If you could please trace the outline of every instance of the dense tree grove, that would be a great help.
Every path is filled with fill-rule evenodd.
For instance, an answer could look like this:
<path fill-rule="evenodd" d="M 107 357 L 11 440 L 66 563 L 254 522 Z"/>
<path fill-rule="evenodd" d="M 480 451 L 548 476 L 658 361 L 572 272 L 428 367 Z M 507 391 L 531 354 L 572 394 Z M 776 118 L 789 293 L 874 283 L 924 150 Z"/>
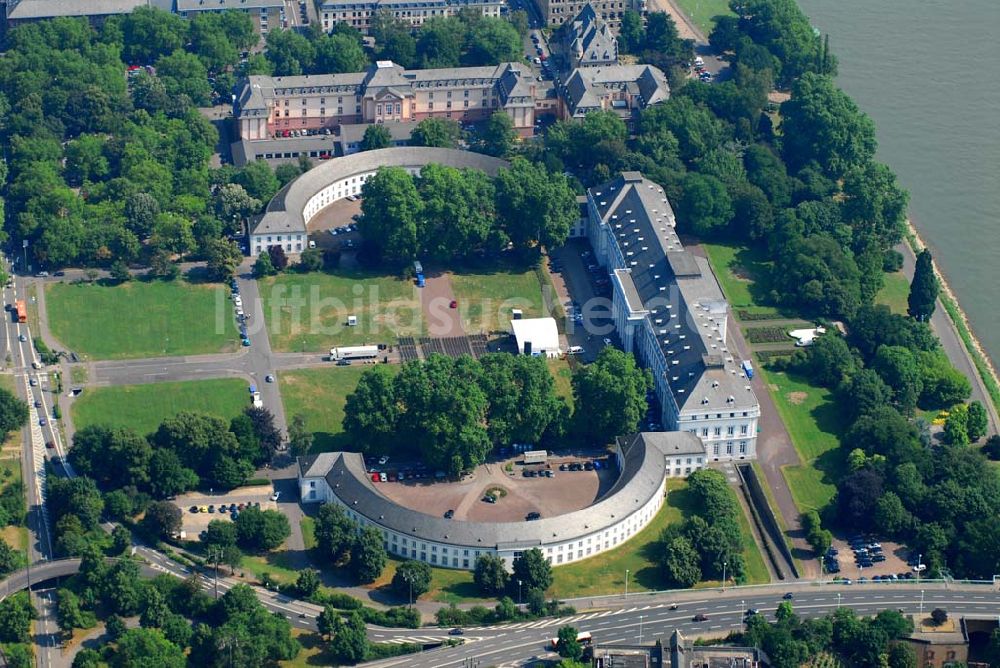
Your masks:
<path fill-rule="evenodd" d="M 432 17 L 414 31 L 409 23 L 396 19 L 386 10 L 373 17 L 370 33 L 376 40 L 376 56 L 378 60 L 391 60 L 404 67 L 426 69 L 499 64 L 503 62 L 519 62 L 522 57 L 521 35 L 513 23 L 504 18 L 484 17 L 480 12 L 469 10 L 452 17 Z"/>
<path fill-rule="evenodd" d="M 595 444 L 607 444 L 617 436 L 635 432 L 640 420 L 647 410 L 647 393 L 653 389 L 652 377 L 649 371 L 640 367 L 632 354 L 607 345 L 599 354 L 595 362 L 576 371 L 573 376 L 572 383 L 575 405 L 588 406 L 587 410 L 574 412 L 574 428 L 580 436 Z"/>
<path fill-rule="evenodd" d="M 425 166 L 417 178 L 400 168 L 382 168 L 363 187 L 362 217 L 359 225 L 368 253 L 374 258 L 400 267 L 418 257 L 445 262 L 481 255 L 496 256 L 511 244 L 518 250 L 536 249 L 540 245 L 556 248 L 564 243 L 577 213 L 575 198 L 564 176 L 548 172 L 545 167 L 516 158 L 510 168 L 503 171 L 492 181 L 481 171 L 433 165 Z"/>
<path fill-rule="evenodd" d="M 563 432 L 569 409 L 555 394 L 553 381 L 543 358 L 497 354 L 486 355 L 478 361 L 469 357 L 451 358 L 434 354 L 426 360 L 406 363 L 394 378 L 385 366 L 376 366 L 364 374 L 354 392 L 348 396 L 345 408 L 344 430 L 358 451 L 394 454 L 408 452 L 417 455 L 429 465 L 456 475 L 483 462 L 493 446 L 514 442 L 543 443 Z"/>
<path fill-rule="evenodd" d="M 702 580 L 722 580 L 725 571 L 725 577 L 739 582 L 745 576 L 745 564 L 743 556 L 739 520 L 740 508 L 722 473 L 713 469 L 702 469 L 689 475 L 687 494 L 691 494 L 693 513 L 683 523 L 668 525 L 659 538 L 660 552 L 658 556 L 666 580 L 673 586 L 683 588 L 692 586 Z"/>
<path fill-rule="evenodd" d="M 840 608 L 827 616 L 811 619 L 801 619 L 795 612 L 790 602 L 786 601 L 777 609 L 775 622 L 769 623 L 763 614 L 754 614 L 747 618 L 745 631 L 731 634 L 728 640 L 764 649 L 774 668 L 797 668 L 823 652 L 830 652 L 850 665 L 863 666 L 886 666 L 890 668 L 911 668 L 916 666 L 916 656 L 907 645 L 892 642 L 909 636 L 914 630 L 913 620 L 894 610 L 884 610 L 872 617 L 860 617 L 849 607 Z"/>
<path fill-rule="evenodd" d="M 356 579 L 362 583 L 368 583 L 378 578 L 385 566 L 387 557 L 381 535 L 371 527 L 362 528 L 360 524 L 348 517 L 342 507 L 336 504 L 328 503 L 321 506 L 316 516 L 315 533 L 318 551 L 335 564 L 348 566 Z"/>

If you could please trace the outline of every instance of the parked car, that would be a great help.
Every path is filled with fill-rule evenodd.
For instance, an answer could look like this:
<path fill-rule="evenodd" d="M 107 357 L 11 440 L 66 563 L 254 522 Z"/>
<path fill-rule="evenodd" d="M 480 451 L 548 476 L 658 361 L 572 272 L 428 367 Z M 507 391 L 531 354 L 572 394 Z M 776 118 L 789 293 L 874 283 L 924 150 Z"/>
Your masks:
<path fill-rule="evenodd" d="M 483 501 L 487 503 L 494 504 L 496 503 L 496 497 L 492 495 L 487 495 L 483 497 Z"/>
<path fill-rule="evenodd" d="M 531 512 L 526 515 L 526 521 L 533 521 L 537 520 L 541 518 L 541 514 L 538 512 Z"/>
<path fill-rule="evenodd" d="M 454 516 L 455 511 L 452 509 L 448 509 L 444 514 L 444 518 L 447 519 L 452 519 Z"/>
<path fill-rule="evenodd" d="M 280 491 L 275 491 L 274 493 L 270 495 L 270 500 L 275 502 L 279 500 L 281 493 Z"/>
<path fill-rule="evenodd" d="M 189 508 L 189 512 L 194 513 L 196 513 L 195 514 L 199 512 L 199 507 L 197 506 L 192 506 Z"/>

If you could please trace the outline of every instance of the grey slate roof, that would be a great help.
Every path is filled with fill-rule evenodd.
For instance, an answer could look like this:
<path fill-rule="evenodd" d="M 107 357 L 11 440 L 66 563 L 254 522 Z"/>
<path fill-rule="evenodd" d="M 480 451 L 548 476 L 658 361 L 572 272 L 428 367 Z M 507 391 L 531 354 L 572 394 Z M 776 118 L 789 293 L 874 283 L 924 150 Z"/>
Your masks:
<path fill-rule="evenodd" d="M 609 26 L 598 15 L 589 2 L 571 22 L 564 24 L 566 48 L 569 56 L 573 58 L 579 66 L 586 66 L 590 64 L 600 64 L 617 63 L 618 57 L 618 50 L 617 41 Z"/>
<path fill-rule="evenodd" d="M 566 102 L 572 115 L 581 116 L 594 109 L 600 109 L 602 98 L 612 90 L 625 90 L 634 97 L 640 97 L 638 107 L 643 108 L 665 101 L 669 98 L 670 89 L 665 74 L 659 69 L 651 65 L 609 65 L 600 67 L 577 68 L 569 75 L 564 88 Z"/>
<path fill-rule="evenodd" d="M 322 477 L 331 469 L 340 453 L 332 452 L 327 452 L 297 458 L 297 462 L 299 469 L 299 476 L 304 478 L 307 477 Z"/>
<path fill-rule="evenodd" d="M 697 435 L 684 431 L 671 431 L 669 432 L 645 432 L 634 434 L 625 438 L 634 441 L 638 440 L 650 447 L 654 447 L 666 457 L 685 455 L 695 455 L 702 456 L 706 454 L 706 450 L 702 441 Z"/>
<path fill-rule="evenodd" d="M 631 275 L 633 284 L 648 312 L 647 317 L 667 362 L 667 380 L 680 410 L 731 412 L 757 408 L 757 400 L 721 334 L 727 315 L 728 305 L 706 259 L 694 256 L 684 249 L 676 233 L 674 213 L 661 187 L 636 172 L 625 172 L 617 178 L 589 190 L 602 220 L 609 225 Z"/>
<path fill-rule="evenodd" d="M 337 456 L 325 478 L 332 491 L 344 505 L 375 523 L 402 534 L 457 546 L 478 549 L 524 549 L 570 540 L 592 534 L 604 526 L 614 524 L 640 508 L 659 490 L 666 471 L 664 458 L 658 447 L 650 446 L 640 439 L 625 443 L 623 468 L 615 485 L 599 500 L 587 508 L 531 522 L 501 522 L 495 523 L 448 520 L 401 506 L 382 495 L 371 481 L 360 453 L 331 453 Z"/>
<path fill-rule="evenodd" d="M 9 21 L 37 20 L 58 17 L 74 17 L 101 16 L 131 13 L 135 8 L 149 5 L 148 0 L 21 0 L 7 4 L 7 17 Z"/>
<path fill-rule="evenodd" d="M 306 232 L 306 222 L 303 217 L 304 208 L 311 197 L 328 185 L 348 176 L 376 170 L 382 166 L 418 167 L 432 163 L 461 168 L 479 169 L 492 176 L 510 163 L 500 159 L 476 153 L 453 149 L 421 147 L 397 147 L 359 153 L 326 161 L 300 176 L 282 188 L 268 204 L 264 214 L 256 222 L 251 234 L 288 233 Z"/>

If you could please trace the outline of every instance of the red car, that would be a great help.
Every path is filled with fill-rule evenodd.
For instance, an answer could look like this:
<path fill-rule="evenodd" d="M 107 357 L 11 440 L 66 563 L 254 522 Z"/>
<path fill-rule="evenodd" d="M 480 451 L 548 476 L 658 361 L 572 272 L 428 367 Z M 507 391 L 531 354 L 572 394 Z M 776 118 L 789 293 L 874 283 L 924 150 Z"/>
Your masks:
<path fill-rule="evenodd" d="M 456 309 L 457 307 L 457 300 L 451 300 L 450 305 L 449 305 L 451 309 Z"/>
<path fill-rule="evenodd" d="M 377 473 L 373 473 L 371 476 L 371 480 L 374 482 L 378 482 L 380 481 L 380 477 Z"/>

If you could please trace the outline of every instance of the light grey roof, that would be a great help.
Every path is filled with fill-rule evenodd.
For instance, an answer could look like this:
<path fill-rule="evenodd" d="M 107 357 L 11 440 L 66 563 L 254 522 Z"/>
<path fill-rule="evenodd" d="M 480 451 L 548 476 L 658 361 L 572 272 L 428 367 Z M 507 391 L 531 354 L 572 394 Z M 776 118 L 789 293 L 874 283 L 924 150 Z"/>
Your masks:
<path fill-rule="evenodd" d="M 656 448 L 666 457 L 685 455 L 705 455 L 706 451 L 705 445 L 697 435 L 684 431 L 672 431 L 668 432 L 645 432 L 634 434 L 628 438 L 633 440 L 638 439 L 644 442 L 647 446 Z"/>
<path fill-rule="evenodd" d="M 617 63 L 618 57 L 617 41 L 609 26 L 598 15 L 589 2 L 571 22 L 567 22 L 563 27 L 568 54 L 575 60 L 578 66 L 584 66 L 613 63 Z"/>
<path fill-rule="evenodd" d="M 665 461 L 659 449 L 637 440 L 625 444 L 623 469 L 614 485 L 601 499 L 587 508 L 531 522 L 476 522 L 448 520 L 401 506 L 381 494 L 370 480 L 361 454 L 340 452 L 325 478 L 330 489 L 344 505 L 375 523 L 402 534 L 457 546 L 478 549 L 510 549 L 527 548 L 565 541 L 592 534 L 602 527 L 616 523 L 643 506 L 659 490 L 665 475 Z"/>
<path fill-rule="evenodd" d="M 599 108 L 601 99 L 610 92 L 616 90 L 625 90 L 638 101 L 637 107 L 642 108 L 668 100 L 670 90 L 666 77 L 661 70 L 651 65 L 608 65 L 600 67 L 577 68 L 570 74 L 565 85 L 566 101 L 572 115 L 581 117 L 588 111 Z"/>
<path fill-rule="evenodd" d="M 20 0 L 15 3 L 9 3 L 7 9 L 7 18 L 12 21 L 45 19 L 59 17 L 74 17 L 101 16 L 131 13 L 135 8 L 149 5 L 148 0 Z"/>
<path fill-rule="evenodd" d="M 283 6 L 283 0 L 176 0 L 176 12 L 207 11 L 221 11 L 229 9 L 241 10 L 254 8 L 255 9 L 272 7 L 279 8 Z"/>
<path fill-rule="evenodd" d="M 680 410 L 729 412 L 749 410 L 758 406 L 756 398 L 722 336 L 728 314 L 728 305 L 706 259 L 697 257 L 685 250 L 676 234 L 674 213 L 661 187 L 636 172 L 626 172 L 618 177 L 589 191 L 603 222 L 607 224 L 625 259 L 634 287 L 647 311 L 646 318 L 667 361 L 667 380 Z"/>
<path fill-rule="evenodd" d="M 415 8 L 423 9 L 432 8 L 457 7 L 457 8 L 486 5 L 490 6 L 502 4 L 500 0 L 360 0 L 324 0 L 321 5 L 321 10 L 329 11 L 334 10 L 356 9 L 372 11 L 382 7 L 390 7 L 394 9 Z"/>
<path fill-rule="evenodd" d="M 374 124 L 347 124 L 339 126 L 339 140 L 342 145 L 348 145 L 362 141 L 367 128 Z M 399 122 L 391 121 L 380 124 L 388 130 L 393 141 L 405 141 L 409 140 L 418 123 L 414 121 Z"/>
<path fill-rule="evenodd" d="M 508 166 L 507 161 L 476 153 L 453 149 L 421 147 L 397 147 L 363 152 L 326 161 L 290 182 L 269 202 L 265 212 L 257 221 L 251 234 L 286 233 L 306 232 L 306 222 L 303 217 L 304 208 L 311 197 L 328 185 L 352 175 L 374 171 L 383 166 L 418 167 L 433 163 L 459 168 L 479 169 L 494 177 L 501 168 Z"/>
<path fill-rule="evenodd" d="M 312 477 L 323 477 L 331 469 L 340 453 L 333 452 L 333 453 L 328 452 L 296 458 L 299 469 L 299 476 L 303 478 Z"/>

